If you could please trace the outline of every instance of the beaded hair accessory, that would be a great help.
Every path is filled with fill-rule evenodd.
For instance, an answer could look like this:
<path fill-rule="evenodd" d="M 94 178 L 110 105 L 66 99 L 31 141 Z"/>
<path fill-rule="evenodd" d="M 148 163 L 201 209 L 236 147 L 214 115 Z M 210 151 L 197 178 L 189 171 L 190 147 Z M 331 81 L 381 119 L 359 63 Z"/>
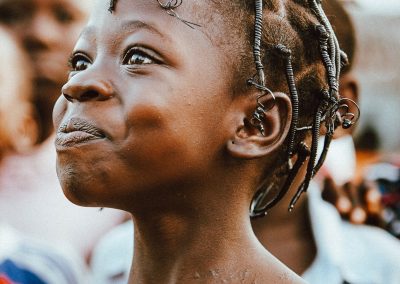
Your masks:
<path fill-rule="evenodd" d="M 293 210 L 295 205 L 302 194 L 307 191 L 310 181 L 315 175 L 321 167 L 326 157 L 335 130 L 337 126 L 341 126 L 346 129 L 355 124 L 358 120 L 360 116 L 360 110 L 357 104 L 353 101 L 349 99 L 340 97 L 338 92 L 339 88 L 339 79 L 341 66 L 346 64 L 347 60 L 347 56 L 340 49 L 338 41 L 331 25 L 322 8 L 320 0 L 308 0 L 309 7 L 320 22 L 315 28 L 318 39 L 321 57 L 327 72 L 327 77 L 329 89 L 321 91 L 321 100 L 311 126 L 298 127 L 299 115 L 299 101 L 291 59 L 291 51 L 285 46 L 279 43 L 275 48 L 282 55 L 285 62 L 285 72 L 291 100 L 293 108 L 291 126 L 288 137 L 288 158 L 287 162 L 289 171 L 285 183 L 278 193 L 272 200 L 265 204 L 264 200 L 271 186 L 259 190 L 256 194 L 250 208 L 250 216 L 254 218 L 266 215 L 267 211 L 279 202 L 288 191 L 302 165 L 303 165 L 308 157 L 307 171 L 304 180 L 296 192 L 289 206 L 289 211 Z M 258 85 L 264 86 L 262 73 L 263 69 L 258 57 L 260 53 L 260 26 L 262 29 L 262 0 L 255 0 L 255 32 L 254 55 L 260 83 L 254 85 L 254 81 L 248 81 L 258 88 L 262 90 Z M 309 131 L 312 130 L 312 140 L 310 148 L 302 141 L 296 146 L 295 144 L 297 131 Z M 327 130 L 321 155 L 317 162 L 318 143 L 318 139 L 320 135 L 320 128 L 323 123 Z M 357 113 L 353 113 L 349 112 L 350 104 L 355 106 Z M 290 159 L 297 154 L 296 162 L 293 166 Z"/>

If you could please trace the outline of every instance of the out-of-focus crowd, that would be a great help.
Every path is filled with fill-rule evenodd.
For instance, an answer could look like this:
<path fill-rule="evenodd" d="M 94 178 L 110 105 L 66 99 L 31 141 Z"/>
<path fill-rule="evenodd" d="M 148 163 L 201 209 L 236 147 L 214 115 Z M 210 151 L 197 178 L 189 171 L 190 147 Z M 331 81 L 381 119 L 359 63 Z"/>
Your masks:
<path fill-rule="evenodd" d="M 58 182 L 55 167 L 54 132 L 52 124 L 52 109 L 68 76 L 68 57 L 90 11 L 92 1 L 66 0 L 0 0 L 0 284 L 23 283 L 122 283 L 126 281 L 132 255 L 125 253 L 131 251 L 132 239 L 127 241 L 123 232 L 133 230 L 130 223 L 117 226 L 125 221 L 126 216 L 123 212 L 110 209 L 84 208 L 73 205 L 64 196 Z M 377 85 L 389 82 L 395 84 L 400 84 L 399 72 L 379 74 L 380 70 L 366 63 L 375 61 L 380 66 L 400 66 L 392 61 L 400 58 L 400 38 L 400 33 L 385 29 L 400 21 L 400 10 L 394 15 L 363 13 L 363 5 L 357 1 L 347 1 L 349 10 L 354 16 L 358 42 L 355 69 L 351 76 L 359 77 L 361 84 L 360 92 L 361 112 L 366 114 L 361 123 L 362 128 L 357 132 L 355 153 L 347 147 L 354 142 L 350 136 L 337 143 L 320 177 L 324 186 L 322 194 L 325 199 L 334 205 L 344 219 L 355 224 L 367 224 L 381 228 L 400 239 L 400 133 L 397 120 L 400 97 L 396 92 L 398 88 L 386 86 L 384 94 L 373 88 L 375 75 Z M 370 16 L 384 20 L 384 29 L 371 31 L 366 26 Z M 386 142 L 384 132 L 388 122 L 391 126 L 390 138 L 398 141 Z M 378 102 L 378 110 L 365 109 Z M 341 157 L 346 155 L 357 158 L 344 161 Z M 389 44 L 393 55 L 385 56 Z M 389 145 L 383 152 L 378 143 Z M 381 32 L 388 37 L 379 42 Z M 390 110 L 394 101 L 394 115 Z M 381 121 L 383 125 L 376 126 L 376 121 Z M 396 253 L 400 258 L 400 250 Z"/>
<path fill-rule="evenodd" d="M 54 134 L 52 123 L 52 108 L 60 94 L 62 86 L 68 78 L 68 58 L 90 11 L 91 1 L 65 0 L 46 1 L 32 0 L 21 1 L 7 0 L 0 2 L 0 170 L 0 283 L 88 283 L 90 255 L 93 248 L 101 236 L 123 220 L 124 214 L 116 210 L 106 209 L 101 211 L 97 208 L 83 208 L 72 204 L 64 197 L 57 178 L 55 166 L 56 154 L 53 146 Z"/>

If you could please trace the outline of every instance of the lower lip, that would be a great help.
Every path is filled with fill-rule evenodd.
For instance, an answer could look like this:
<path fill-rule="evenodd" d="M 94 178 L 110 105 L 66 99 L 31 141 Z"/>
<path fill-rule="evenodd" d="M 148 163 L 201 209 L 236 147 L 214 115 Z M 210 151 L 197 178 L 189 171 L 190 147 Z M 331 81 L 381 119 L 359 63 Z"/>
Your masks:
<path fill-rule="evenodd" d="M 104 138 L 105 137 L 100 137 L 86 132 L 80 131 L 73 131 L 75 132 L 65 133 L 57 133 L 56 139 L 55 142 L 56 147 L 63 147 L 61 148 L 70 147 L 75 147 L 86 144 L 93 141 L 98 140 L 103 140 Z"/>

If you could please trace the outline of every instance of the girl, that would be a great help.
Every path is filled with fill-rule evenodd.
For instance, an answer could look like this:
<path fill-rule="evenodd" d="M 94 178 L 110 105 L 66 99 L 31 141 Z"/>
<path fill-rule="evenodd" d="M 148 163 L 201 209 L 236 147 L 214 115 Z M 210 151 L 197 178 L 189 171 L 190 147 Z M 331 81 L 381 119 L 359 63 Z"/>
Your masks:
<path fill-rule="evenodd" d="M 30 74 L 29 69 L 25 68 L 27 61 L 20 47 L 13 38 L 4 28 L 0 28 L 0 35 L 2 52 L 0 54 L 0 62 L 3 62 L 0 66 L 0 164 L 3 157 L 14 152 L 24 152 L 31 148 L 36 140 L 37 134 L 37 127 L 34 118 L 33 106 L 31 101 Z"/>
<path fill-rule="evenodd" d="M 8 214 L 3 214 L 4 208 L 3 204 L 7 204 L 7 194 L 4 194 L 4 188 L 0 185 L 1 210 L 0 215 L 0 283 L 62 283 L 66 284 L 79 283 L 84 283 L 88 278 L 81 259 L 64 247 L 51 245 L 40 239 L 31 238 L 14 228 Z M 0 26 L 0 39 L 1 45 L 0 64 L 0 170 L 7 160 L 19 153 L 29 151 L 37 139 L 37 128 L 34 117 L 34 109 L 31 99 L 31 76 L 28 62 L 20 46 L 4 28 Z M 17 219 L 21 217 L 20 211 L 27 209 L 23 207 L 17 207 L 18 213 L 14 213 Z M 13 192 L 9 190 L 8 195 L 12 196 Z"/>
<path fill-rule="evenodd" d="M 335 35 L 319 4 L 315 1 L 194 1 L 102 0 L 97 3 L 87 27 L 83 31 L 71 57 L 71 74 L 54 109 L 53 118 L 56 129 L 57 171 L 64 192 L 68 199 L 79 205 L 114 207 L 131 213 L 135 223 L 135 250 L 130 283 L 302 283 L 301 279 L 265 250 L 255 237 L 248 216 L 261 216 L 284 195 L 304 161 L 309 157 L 307 173 L 291 204 L 293 206 L 321 164 L 334 130 L 340 124 L 350 128 L 354 115 L 346 113 L 343 100 L 337 92 L 341 63 L 346 58 L 340 51 Z M 316 161 L 320 123 L 324 122 L 328 134 L 320 161 Z M 264 206 L 259 202 L 274 193 L 278 194 Z"/>

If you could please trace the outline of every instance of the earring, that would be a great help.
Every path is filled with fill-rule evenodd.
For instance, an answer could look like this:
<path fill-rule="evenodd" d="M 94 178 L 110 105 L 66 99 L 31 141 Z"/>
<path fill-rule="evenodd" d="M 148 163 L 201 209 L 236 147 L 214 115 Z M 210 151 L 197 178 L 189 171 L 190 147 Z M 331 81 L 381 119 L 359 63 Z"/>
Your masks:
<path fill-rule="evenodd" d="M 257 97 L 257 106 L 250 120 L 251 125 L 259 130 L 263 137 L 264 135 L 265 137 L 265 129 L 263 124 L 263 120 L 265 120 L 265 113 L 274 107 L 275 103 L 275 96 L 273 92 L 272 94 L 272 91 L 265 87 L 263 87 L 263 91 L 267 91 L 261 95 Z M 267 96 L 270 95 L 273 100 L 273 104 L 267 108 L 261 101 L 262 98 Z"/>
<path fill-rule="evenodd" d="M 339 102 L 338 103 L 338 107 L 337 111 L 338 111 L 342 121 L 342 127 L 343 129 L 347 129 L 354 125 L 359 119 L 361 112 L 359 107 L 357 103 L 354 101 L 348 98 L 341 98 Z M 349 111 L 350 107 L 350 105 L 353 105 L 356 109 L 357 113 L 353 113 Z"/>
<path fill-rule="evenodd" d="M 263 125 L 263 121 L 265 117 L 266 108 L 265 107 L 260 101 L 262 97 L 266 96 L 266 94 L 265 93 L 257 98 L 257 106 L 255 111 L 254 112 L 250 121 L 253 127 L 257 128 L 264 137 L 265 135 L 265 129 Z"/>

